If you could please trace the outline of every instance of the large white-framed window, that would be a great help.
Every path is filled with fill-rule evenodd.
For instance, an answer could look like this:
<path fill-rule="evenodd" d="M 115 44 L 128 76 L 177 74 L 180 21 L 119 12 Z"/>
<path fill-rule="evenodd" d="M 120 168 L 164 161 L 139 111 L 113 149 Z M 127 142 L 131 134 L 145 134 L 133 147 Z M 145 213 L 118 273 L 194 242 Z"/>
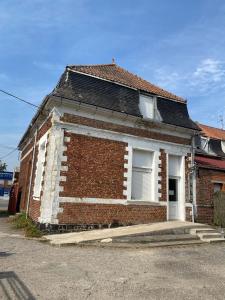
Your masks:
<path fill-rule="evenodd" d="M 135 149 L 133 150 L 132 169 L 132 176 L 131 195 L 131 199 L 134 200 L 148 201 L 152 201 L 153 181 L 153 171 L 152 173 L 153 157 L 154 153 L 150 151 Z"/>
<path fill-rule="evenodd" d="M 46 146 L 47 142 L 47 138 L 48 137 L 44 136 L 40 139 L 39 143 L 38 152 L 38 157 L 36 166 L 35 179 L 34 184 L 34 188 L 33 197 L 36 198 L 40 198 L 41 189 L 43 177 L 44 167 L 45 160 Z"/>
<path fill-rule="evenodd" d="M 155 102 L 153 97 L 144 95 L 140 95 L 139 100 L 139 108 L 142 115 L 144 119 L 154 119 L 154 113 L 155 109 L 154 108 L 155 104 L 154 104 Z"/>

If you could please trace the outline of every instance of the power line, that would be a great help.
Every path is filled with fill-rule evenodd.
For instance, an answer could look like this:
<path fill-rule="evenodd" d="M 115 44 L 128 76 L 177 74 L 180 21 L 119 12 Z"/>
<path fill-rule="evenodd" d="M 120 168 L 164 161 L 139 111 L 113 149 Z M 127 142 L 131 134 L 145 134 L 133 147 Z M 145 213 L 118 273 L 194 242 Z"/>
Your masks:
<path fill-rule="evenodd" d="M 15 149 L 15 147 L 8 146 L 6 145 L 0 144 L 0 148 L 11 149 Z"/>
<path fill-rule="evenodd" d="M 5 155 L 1 157 L 0 156 L 0 160 L 1 160 L 9 156 L 14 153 L 14 152 L 18 150 L 16 147 L 15 149 L 14 149 Z"/>
<path fill-rule="evenodd" d="M 14 95 L 4 90 L 0 89 L 0 93 L 1 92 L 16 99 L 20 101 L 36 108 L 39 108 L 39 106 L 32 103 L 28 101 Z"/>

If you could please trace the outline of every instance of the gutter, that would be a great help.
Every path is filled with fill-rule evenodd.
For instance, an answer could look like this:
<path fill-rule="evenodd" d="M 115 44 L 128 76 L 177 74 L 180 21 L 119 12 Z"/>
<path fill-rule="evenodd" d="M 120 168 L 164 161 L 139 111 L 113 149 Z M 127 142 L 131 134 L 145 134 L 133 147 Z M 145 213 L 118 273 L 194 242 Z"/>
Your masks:
<path fill-rule="evenodd" d="M 20 140 L 19 145 L 18 143 L 18 148 L 20 151 L 20 147 L 25 138 L 29 131 L 31 129 L 38 117 L 41 113 L 44 108 L 44 107 L 47 103 L 50 95 L 51 96 L 52 95 L 50 94 L 46 96 L 43 101 L 39 107 L 37 112 L 35 114 L 30 123 L 25 132 Z"/>

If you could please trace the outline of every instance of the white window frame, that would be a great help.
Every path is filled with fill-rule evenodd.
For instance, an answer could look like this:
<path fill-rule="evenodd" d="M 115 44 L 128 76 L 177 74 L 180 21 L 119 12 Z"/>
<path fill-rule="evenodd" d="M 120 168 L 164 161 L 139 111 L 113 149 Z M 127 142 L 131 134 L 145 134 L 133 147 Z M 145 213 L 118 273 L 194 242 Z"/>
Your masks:
<path fill-rule="evenodd" d="M 139 100 L 139 108 L 142 115 L 144 119 L 148 120 L 152 120 L 155 119 L 155 100 L 153 96 L 149 96 L 141 94 L 140 93 Z"/>
<path fill-rule="evenodd" d="M 44 135 L 39 141 L 38 152 L 38 156 L 36 166 L 35 178 L 34 185 L 33 195 L 34 199 L 39 199 L 40 197 L 42 185 L 44 168 L 45 161 L 46 157 L 45 158 L 46 153 L 47 137 L 47 135 Z"/>
<path fill-rule="evenodd" d="M 131 201 L 146 202 L 153 202 L 153 200 L 152 198 L 154 194 L 154 171 L 153 173 L 154 157 L 155 153 L 152 151 L 151 150 L 134 148 L 132 152 L 132 159 L 133 161 L 133 158 L 135 151 L 139 151 L 148 152 L 152 157 L 151 167 L 140 166 L 134 166 L 132 161 L 131 176 Z M 151 188 L 149 198 L 147 199 L 137 199 L 133 197 L 133 174 L 134 170 L 136 172 L 145 173 L 149 173 L 150 175 L 150 184 Z"/>

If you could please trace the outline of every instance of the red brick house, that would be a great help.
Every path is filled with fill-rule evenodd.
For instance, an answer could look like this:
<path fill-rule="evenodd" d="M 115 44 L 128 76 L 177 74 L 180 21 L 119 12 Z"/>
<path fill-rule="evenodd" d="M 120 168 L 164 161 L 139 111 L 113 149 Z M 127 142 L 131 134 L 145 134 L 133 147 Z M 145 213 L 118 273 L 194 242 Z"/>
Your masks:
<path fill-rule="evenodd" d="M 21 210 L 27 210 L 30 217 L 44 227 L 67 230 L 87 226 L 121 225 L 165 221 L 169 219 L 192 220 L 192 203 L 190 187 L 190 171 L 193 163 L 192 148 L 192 139 L 199 129 L 195 123 L 189 118 L 186 101 L 144 80 L 113 63 L 104 65 L 74 66 L 67 66 L 56 87 L 44 100 L 19 144 L 21 152 L 21 173 L 19 183 L 21 202 Z"/>
<path fill-rule="evenodd" d="M 195 137 L 195 145 L 196 181 L 195 180 L 196 192 L 194 199 L 196 216 L 195 217 L 196 221 L 203 223 L 213 223 L 213 193 L 219 191 L 225 191 L 225 130 L 220 129 L 200 124 L 197 124 L 201 130 L 200 135 Z"/>

